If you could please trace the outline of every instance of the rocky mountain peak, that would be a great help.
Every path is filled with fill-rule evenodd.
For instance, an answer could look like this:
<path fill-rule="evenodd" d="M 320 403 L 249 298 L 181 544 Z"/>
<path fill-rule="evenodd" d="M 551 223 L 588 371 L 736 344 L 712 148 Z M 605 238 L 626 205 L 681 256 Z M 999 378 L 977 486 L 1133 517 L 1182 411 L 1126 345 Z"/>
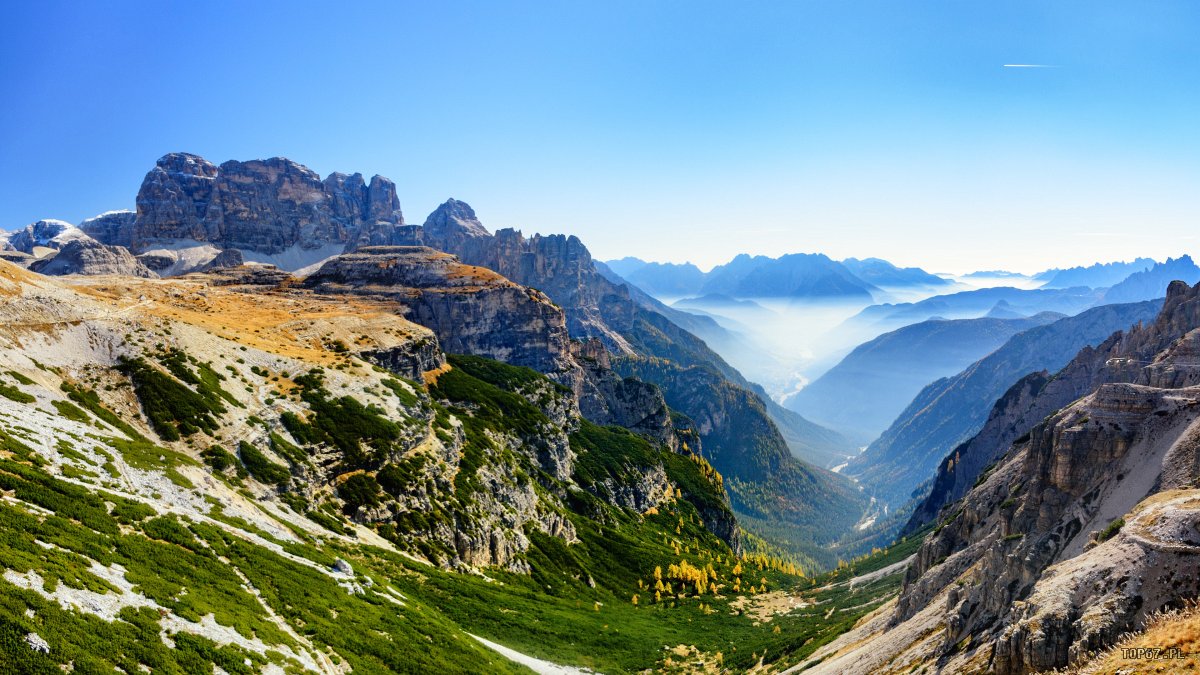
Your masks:
<path fill-rule="evenodd" d="M 165 173 L 214 178 L 218 170 L 217 166 L 200 156 L 184 152 L 173 152 L 165 155 L 157 160 L 155 167 Z"/>
<path fill-rule="evenodd" d="M 312 263 L 315 255 L 303 253 L 334 247 L 320 259 L 363 241 L 388 241 L 386 230 L 404 224 L 394 182 L 376 175 L 367 183 L 361 174 L 332 173 L 324 180 L 310 168 L 283 157 L 245 161 L 228 160 L 219 166 L 190 153 L 171 153 L 161 157 L 143 181 L 136 200 L 137 210 L 135 216 L 111 217 L 89 224 L 89 233 L 105 244 L 127 246 L 138 254 L 158 247 L 200 243 L 222 250 L 235 248 L 244 252 L 280 258 L 269 261 L 299 267 Z"/>
<path fill-rule="evenodd" d="M 1200 297 L 1200 283 L 1195 288 L 1180 280 L 1174 280 L 1168 285 L 1162 315 L 1164 316 L 1184 311 L 1183 306 L 1190 303 L 1194 305 Z"/>
<path fill-rule="evenodd" d="M 33 254 L 36 247 L 60 249 L 72 240 L 86 237 L 86 235 L 73 225 L 64 221 L 55 219 L 43 219 L 29 225 L 22 229 L 11 234 L 8 239 L 8 246 L 17 251 Z"/>
<path fill-rule="evenodd" d="M 402 225 L 404 221 L 394 182 L 387 178 L 379 175 L 373 176 L 367 189 L 367 210 L 366 214 L 367 220 L 381 221 Z"/>
<path fill-rule="evenodd" d="M 489 236 L 488 231 L 479 220 L 470 205 L 465 202 L 450 198 L 429 215 L 424 224 L 425 233 L 432 238 L 441 240 L 458 237 L 468 237 Z"/>

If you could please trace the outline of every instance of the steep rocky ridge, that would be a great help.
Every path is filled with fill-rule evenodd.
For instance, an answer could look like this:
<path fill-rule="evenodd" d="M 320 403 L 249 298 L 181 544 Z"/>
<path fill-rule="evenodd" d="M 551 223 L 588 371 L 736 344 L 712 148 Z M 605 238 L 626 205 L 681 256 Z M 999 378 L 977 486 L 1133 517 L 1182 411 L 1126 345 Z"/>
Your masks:
<path fill-rule="evenodd" d="M 571 338 L 599 340 L 612 354 L 611 363 L 616 372 L 658 385 L 670 406 L 695 421 L 705 450 L 719 472 L 736 477 L 726 484 L 734 495 L 734 505 L 741 515 L 753 516 L 746 505 L 755 504 L 753 511 L 773 519 L 783 516 L 777 528 L 799 527 L 788 536 L 806 554 L 832 561 L 801 534 L 853 525 L 865 510 L 866 500 L 844 478 L 795 460 L 758 393 L 705 343 L 660 312 L 635 299 L 637 291 L 611 281 L 599 272 L 586 247 L 577 237 L 558 235 L 527 237 L 512 228 L 489 234 L 467 203 L 451 199 L 435 210 L 421 227 L 397 228 L 395 243 L 427 246 L 452 253 L 466 263 L 491 269 L 520 284 L 543 291 L 565 312 Z M 827 514 L 835 514 L 834 526 L 819 520 L 812 504 L 827 498 Z M 782 470 L 771 475 L 744 468 L 777 464 Z M 788 427 L 795 436 L 809 431 L 799 420 L 791 419 Z M 779 510 L 778 504 L 798 500 L 810 505 Z M 737 476 L 755 476 L 766 483 L 738 482 Z M 817 437 L 814 444 L 829 443 L 829 438 Z"/>
<path fill-rule="evenodd" d="M 1057 320 L 1061 315 L 1040 314 L 1034 317 L 1015 319 L 998 319 L 990 318 L 926 321 L 892 331 L 859 346 L 827 372 L 786 401 L 786 406 L 806 417 L 865 443 L 873 441 L 924 386 L 933 381 L 957 372 L 969 364 L 999 347 L 1013 334 Z M 853 475 L 861 471 L 863 456 L 859 455 L 846 468 Z"/>
<path fill-rule="evenodd" d="M 993 352 L 954 375 L 926 385 L 854 464 L 856 472 L 877 497 L 898 507 L 936 473 L 939 481 L 931 490 L 938 495 L 921 508 L 936 504 L 933 513 L 919 509 L 913 517 L 913 524 L 929 522 L 943 503 L 960 498 L 982 469 L 992 463 L 1003 449 L 1024 431 L 1015 416 L 1027 409 L 1026 396 L 1041 389 L 1037 378 L 1014 387 L 1013 383 L 1032 371 L 1058 372 L 1085 346 L 1096 346 L 1115 332 L 1154 318 L 1161 307 L 1161 300 L 1138 303 L 1104 306 L 1018 333 Z M 981 443 L 980 449 L 955 452 L 953 488 L 946 484 L 938 467 L 961 444 L 975 437 L 972 443 Z M 988 450 L 981 449 L 986 437 Z"/>
<path fill-rule="evenodd" d="M 605 349 L 598 343 L 574 344 L 567 333 L 565 313 L 542 293 L 519 285 L 486 268 L 462 264 L 455 256 L 426 247 L 366 247 L 333 258 L 304 280 L 304 286 L 328 294 L 349 294 L 390 299 L 400 303 L 409 319 L 434 331 L 446 351 L 484 356 L 542 372 L 572 391 L 575 403 L 586 418 L 598 424 L 614 424 L 634 430 L 670 447 L 679 447 L 667 405 L 655 386 L 617 375 L 612 369 Z"/>
<path fill-rule="evenodd" d="M 1137 382 L 1145 366 L 1148 372 L 1153 360 L 1174 341 L 1182 339 L 1192 326 L 1191 303 L 1183 300 L 1186 284 L 1179 282 L 1169 288 L 1170 295 L 1152 324 L 1134 324 L 1128 331 L 1117 331 L 1096 347 L 1084 346 L 1073 360 L 1051 377 L 1043 373 L 1034 373 L 1021 380 L 994 407 L 980 432 L 957 448 L 943 460 L 934 479 L 930 495 L 919 505 L 906 529 L 912 531 L 935 517 L 939 509 L 964 494 L 969 485 L 974 483 L 982 469 L 994 463 L 1017 438 L 1050 414 L 1107 382 Z"/>
<path fill-rule="evenodd" d="M 944 510 L 938 527 L 924 541 L 907 572 L 905 586 L 895 607 L 827 648 L 811 672 L 866 673 L 906 672 L 924 663 L 951 672 L 1025 673 L 1063 667 L 1115 642 L 1121 634 L 1139 629 L 1156 609 L 1180 605 L 1200 592 L 1195 566 L 1200 550 L 1200 492 L 1196 488 L 1200 462 L 1200 287 L 1177 282 L 1170 285 L 1164 307 L 1155 321 L 1117 334 L 1097 348 L 1086 348 L 1034 397 L 1034 401 L 1087 385 L 1085 395 L 1035 424 L 962 500 Z M 1017 390 L 1012 398 L 1028 398 Z"/>

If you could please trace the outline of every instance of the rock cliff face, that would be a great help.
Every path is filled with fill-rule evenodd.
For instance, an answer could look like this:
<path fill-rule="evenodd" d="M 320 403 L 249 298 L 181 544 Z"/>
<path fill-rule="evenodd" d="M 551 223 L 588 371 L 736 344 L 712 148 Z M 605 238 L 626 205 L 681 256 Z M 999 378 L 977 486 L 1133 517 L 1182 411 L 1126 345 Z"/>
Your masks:
<path fill-rule="evenodd" d="M 997 400 L 982 429 L 975 437 L 961 444 L 946 455 L 939 466 L 928 495 L 919 503 L 904 529 L 903 534 L 911 534 L 935 519 L 942 507 L 959 499 L 969 490 L 986 468 L 994 463 L 1029 426 L 1028 413 L 1035 408 L 1035 400 L 1050 380 L 1050 375 L 1046 370 L 1024 376 Z"/>
<path fill-rule="evenodd" d="M 161 158 L 145 178 L 137 196 L 137 214 L 131 223 L 126 216 L 88 221 L 87 232 L 104 243 L 124 245 L 139 253 L 158 243 L 183 240 L 209 243 L 220 249 L 235 248 L 263 254 L 281 254 L 293 249 L 313 250 L 332 245 L 353 245 L 376 230 L 404 223 L 393 182 L 377 175 L 367 183 L 360 174 L 331 174 L 324 181 L 312 170 L 285 158 L 226 162 L 219 167 L 200 157 L 185 153 L 171 153 Z"/>
<path fill-rule="evenodd" d="M 343 293 L 386 298 L 400 302 L 407 310 L 407 318 L 434 331 L 445 351 L 483 356 L 540 371 L 571 390 L 584 417 L 598 424 L 622 426 L 674 449 L 679 444 L 663 394 L 654 385 L 618 375 L 612 370 L 606 350 L 596 341 L 580 344 L 569 339 L 564 312 L 542 293 L 521 286 L 488 269 L 460 263 L 456 257 L 427 247 L 394 246 L 390 247 L 365 247 L 332 259 L 305 280 L 304 285 L 322 293 Z M 396 357 L 377 353 L 371 359 L 392 364 Z"/>
<path fill-rule="evenodd" d="M 572 342 L 572 354 L 582 370 L 582 376 L 576 385 L 579 408 L 584 417 L 598 424 L 622 426 L 674 449 L 679 449 L 679 441 L 670 411 L 660 389 L 656 386 L 632 377 L 622 377 L 612 370 L 609 354 L 599 340 L 591 339 L 584 342 Z M 699 439 L 695 439 L 693 448 L 699 453 Z"/>
<path fill-rule="evenodd" d="M 158 278 L 156 274 L 141 263 L 125 247 L 107 246 L 89 238 L 72 240 L 53 256 L 35 261 L 30 264 L 30 270 L 43 274 L 55 276 L 74 275 L 120 275 L 147 278 Z"/>
<path fill-rule="evenodd" d="M 1006 397 L 1008 408 L 1047 405 L 1085 387 L 1084 397 L 1066 400 L 1066 407 L 1034 423 L 991 471 L 985 473 L 963 499 L 942 510 L 938 528 L 924 541 L 907 572 L 904 587 L 895 610 L 874 636 L 851 647 L 848 639 L 836 655 L 822 662 L 813 672 L 902 672 L 916 664 L 933 662 L 950 672 L 973 671 L 1024 673 L 1064 667 L 1112 643 L 1120 634 L 1140 628 L 1151 613 L 1200 594 L 1195 567 L 1200 551 L 1200 492 L 1196 488 L 1200 463 L 1200 288 L 1175 282 L 1156 321 L 1113 336 L 1098 348 L 1086 348 L 1053 379 L 1042 384 L 1036 376 L 1013 388 Z"/>
<path fill-rule="evenodd" d="M 489 269 L 463 264 L 454 256 L 424 247 L 369 247 L 331 259 L 305 281 L 305 286 L 323 293 L 347 293 L 385 297 L 401 302 L 409 311 L 409 319 L 434 331 L 446 352 L 479 355 L 534 369 L 570 383 L 577 370 L 570 353 L 570 343 L 562 312 L 543 294 L 516 284 Z"/>
<path fill-rule="evenodd" d="M 127 248 L 132 248 L 133 242 L 134 226 L 136 219 L 136 212 L 127 210 L 117 210 L 108 212 L 86 220 L 79 224 L 79 229 L 93 238 L 110 246 L 121 246 Z"/>

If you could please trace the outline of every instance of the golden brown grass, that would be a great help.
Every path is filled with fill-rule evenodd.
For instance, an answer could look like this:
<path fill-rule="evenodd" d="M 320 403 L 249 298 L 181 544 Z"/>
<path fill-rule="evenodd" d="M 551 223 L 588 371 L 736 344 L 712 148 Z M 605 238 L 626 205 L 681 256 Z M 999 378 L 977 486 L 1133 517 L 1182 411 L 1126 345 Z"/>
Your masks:
<path fill-rule="evenodd" d="M 0 260 L 0 281 L 0 295 L 13 296 L 20 293 L 20 285 L 35 283 L 40 276 L 8 261 Z"/>
<path fill-rule="evenodd" d="M 1183 673 L 1200 671 L 1200 604 L 1190 600 L 1185 608 L 1157 614 L 1151 618 L 1143 631 L 1126 636 L 1111 649 L 1085 662 L 1063 672 L 1073 675 L 1124 675 L 1134 673 Z M 1131 658 L 1123 650 L 1142 648 L 1169 650 L 1176 649 L 1184 658 L 1161 658 L 1157 659 Z"/>
<path fill-rule="evenodd" d="M 349 319 L 348 324 L 360 325 L 364 322 L 377 324 L 369 332 L 377 335 L 383 333 L 400 338 L 428 332 L 399 317 L 401 308 L 395 303 L 346 297 L 328 297 L 288 291 L 251 294 L 182 279 L 154 280 L 106 279 L 99 283 L 74 283 L 77 292 L 118 304 L 118 310 L 170 319 L 195 326 L 214 335 L 279 355 L 322 364 L 332 364 L 343 357 L 327 349 L 323 342 L 330 339 L 361 343 L 359 335 L 339 330 L 339 319 Z M 289 389 L 281 383 L 281 394 Z"/>

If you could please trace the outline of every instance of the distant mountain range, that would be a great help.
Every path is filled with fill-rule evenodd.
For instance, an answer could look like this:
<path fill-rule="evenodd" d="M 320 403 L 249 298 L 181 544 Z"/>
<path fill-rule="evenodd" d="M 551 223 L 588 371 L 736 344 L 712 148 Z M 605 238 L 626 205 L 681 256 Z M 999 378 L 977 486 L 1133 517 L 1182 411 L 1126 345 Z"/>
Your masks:
<path fill-rule="evenodd" d="M 1072 315 L 1096 305 L 1104 296 L 1104 291 L 1083 287 L 1064 289 L 1021 289 L 1010 287 L 993 287 L 936 296 L 914 303 L 882 304 L 869 306 L 837 327 L 833 332 L 839 335 L 864 341 L 898 328 L 934 318 L 951 319 L 977 318 L 990 314 L 1001 317 L 1030 316 L 1043 312 L 1051 312 Z"/>
<path fill-rule="evenodd" d="M 1124 280 L 1108 289 L 1101 301 L 1105 304 L 1131 302 L 1162 297 L 1172 280 L 1180 280 L 1192 284 L 1200 280 L 1200 269 L 1187 254 L 1175 259 L 1169 259 L 1165 262 L 1156 264 L 1148 269 L 1134 273 Z"/>
<path fill-rule="evenodd" d="M 741 300 L 719 293 L 712 293 L 697 297 L 684 298 L 675 302 L 672 306 L 690 311 L 702 311 L 707 312 L 723 310 L 742 313 L 759 314 L 766 316 L 773 315 L 772 311 L 751 300 Z"/>
<path fill-rule="evenodd" d="M 788 254 L 775 258 L 742 254 L 706 273 L 691 263 L 680 264 L 648 262 L 631 257 L 607 261 L 608 267 L 625 280 L 658 297 L 676 297 L 719 294 L 734 298 L 793 298 L 870 300 L 873 296 L 882 296 L 882 287 L 923 287 L 940 288 L 950 286 L 952 282 L 917 268 L 901 268 L 879 258 L 835 260 L 821 254 Z"/>
<path fill-rule="evenodd" d="M 854 258 L 848 258 L 841 261 L 844 266 L 862 280 L 880 287 L 907 287 L 918 286 L 941 287 L 954 285 L 952 281 L 927 272 L 923 269 L 914 267 L 900 268 L 885 260 L 877 258 L 858 259 Z"/>
<path fill-rule="evenodd" d="M 930 382 L 960 371 L 967 365 L 994 350 L 1016 333 L 1060 319 L 1063 315 L 1046 312 L 1028 318 L 1010 319 L 983 318 L 956 320 L 928 320 L 887 333 L 856 348 L 838 364 L 787 401 L 787 407 L 820 424 L 830 427 L 864 443 L 871 441 L 887 427 L 921 389 Z"/>
<path fill-rule="evenodd" d="M 1035 275 L 1033 279 L 1044 282 L 1040 288 L 1068 288 L 1082 286 L 1094 288 L 1105 288 L 1120 283 L 1132 274 L 1151 268 L 1157 263 L 1151 258 L 1138 258 L 1129 262 L 1097 263 L 1087 267 L 1079 266 L 1066 269 L 1050 269 Z"/>
<path fill-rule="evenodd" d="M 623 279 L 657 297 L 676 297 L 696 295 L 703 286 L 706 274 L 690 262 L 682 264 L 647 262 L 631 256 L 617 260 L 610 260 L 605 263 L 609 268 Z"/>
<path fill-rule="evenodd" d="M 877 287 L 857 277 L 844 266 L 822 254 L 789 254 L 776 258 L 743 254 L 709 272 L 701 290 L 703 294 L 719 293 L 735 297 L 783 297 L 833 299 L 837 298 L 870 300 L 873 292 L 880 291 Z"/>
<path fill-rule="evenodd" d="M 968 439 L 982 428 L 995 401 L 1024 374 L 1037 371 L 1057 372 L 1083 347 L 1098 344 L 1115 332 L 1155 317 L 1162 303 L 1155 300 L 1129 304 L 1107 305 L 1018 333 L 997 349 L 955 375 L 937 380 L 925 386 L 873 443 L 846 468 L 845 472 L 858 478 L 873 495 L 896 508 L 908 500 L 912 492 L 935 474 L 938 463 L 958 445 Z"/>

